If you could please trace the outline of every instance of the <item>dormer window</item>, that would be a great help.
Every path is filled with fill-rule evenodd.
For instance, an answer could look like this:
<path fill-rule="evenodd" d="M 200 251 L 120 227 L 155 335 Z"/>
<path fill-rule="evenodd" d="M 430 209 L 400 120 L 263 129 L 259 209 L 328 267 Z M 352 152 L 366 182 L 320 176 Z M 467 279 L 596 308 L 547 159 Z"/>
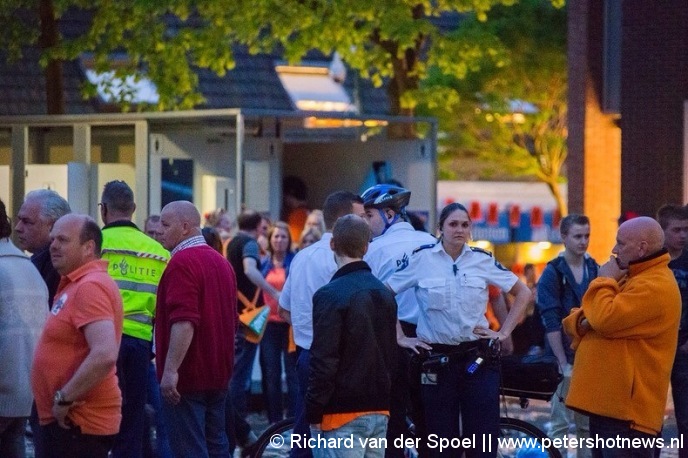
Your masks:
<path fill-rule="evenodd" d="M 152 104 L 156 104 L 159 100 L 159 96 L 156 85 L 152 81 L 146 77 L 139 78 L 137 82 L 133 76 L 128 76 L 123 79 L 118 77 L 114 77 L 114 70 L 106 72 L 99 73 L 94 69 L 93 60 L 87 56 L 81 58 L 81 62 L 84 68 L 85 75 L 90 83 L 95 85 L 99 96 L 104 103 L 113 104 L 121 100 L 122 94 L 127 94 L 126 101 L 133 104 L 143 103 Z M 113 59 L 113 66 L 117 66 L 118 59 Z"/>
<path fill-rule="evenodd" d="M 359 112 L 338 78 L 331 72 L 328 62 L 322 65 L 276 65 L 275 69 L 283 86 L 289 95 L 293 103 L 298 110 L 305 111 L 342 112 L 355 113 Z"/>

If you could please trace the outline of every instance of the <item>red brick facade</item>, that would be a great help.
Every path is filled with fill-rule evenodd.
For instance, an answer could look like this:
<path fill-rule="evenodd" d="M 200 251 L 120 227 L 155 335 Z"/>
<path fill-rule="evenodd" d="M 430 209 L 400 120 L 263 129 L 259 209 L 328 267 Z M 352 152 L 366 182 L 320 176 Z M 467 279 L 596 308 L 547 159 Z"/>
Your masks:
<path fill-rule="evenodd" d="M 591 217 L 593 228 L 591 251 L 596 257 L 607 256 L 612 246 L 617 219 L 622 211 L 632 210 L 642 214 L 653 215 L 657 208 L 666 202 L 685 203 L 683 106 L 688 97 L 688 2 L 684 0 L 668 0 L 664 2 L 650 2 L 642 0 L 626 0 L 622 1 L 621 22 L 620 100 L 619 113 L 604 113 L 602 108 L 604 61 L 604 36 L 608 26 L 605 22 L 604 0 L 578 0 L 568 3 L 569 25 L 569 156 L 568 165 L 569 187 L 569 204 L 571 211 L 584 212 Z"/>

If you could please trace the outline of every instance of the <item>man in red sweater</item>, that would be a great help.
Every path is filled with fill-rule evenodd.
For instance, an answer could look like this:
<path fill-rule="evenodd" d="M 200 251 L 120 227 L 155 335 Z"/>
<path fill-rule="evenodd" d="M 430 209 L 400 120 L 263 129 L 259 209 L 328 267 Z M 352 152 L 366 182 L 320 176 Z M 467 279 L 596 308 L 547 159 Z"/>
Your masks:
<path fill-rule="evenodd" d="M 165 206 L 162 211 L 160 241 L 165 248 L 171 251 L 171 258 L 159 284 L 155 327 L 157 372 L 163 399 L 163 413 L 170 429 L 170 444 L 175 456 L 228 456 L 228 443 L 225 431 L 225 397 L 233 365 L 237 289 L 235 273 L 225 258 L 206 244 L 200 229 L 200 214 L 190 201 L 176 201 Z"/>

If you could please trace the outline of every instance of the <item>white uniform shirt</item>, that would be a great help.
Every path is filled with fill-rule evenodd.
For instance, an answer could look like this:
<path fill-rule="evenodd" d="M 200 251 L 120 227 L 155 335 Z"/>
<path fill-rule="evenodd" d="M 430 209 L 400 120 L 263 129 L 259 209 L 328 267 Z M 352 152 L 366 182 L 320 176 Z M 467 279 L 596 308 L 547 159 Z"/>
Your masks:
<path fill-rule="evenodd" d="M 390 278 L 395 271 L 405 268 L 408 264 L 414 250 L 424 245 L 437 243 L 437 239 L 430 234 L 422 231 L 416 231 L 408 222 L 400 222 L 390 226 L 384 234 L 373 239 L 364 258 L 371 268 L 373 274 L 384 283 Z M 414 324 L 418 323 L 418 303 L 414 291 L 410 289 L 396 295 L 396 299 L 398 306 L 398 319 Z"/>
<path fill-rule="evenodd" d="M 330 247 L 330 241 L 333 235 L 328 232 L 323 235 L 321 240 L 297 253 L 290 266 L 288 277 L 281 293 L 279 303 L 282 308 L 290 312 L 295 344 L 305 349 L 310 349 L 313 337 L 312 314 L 313 307 L 312 300 L 314 293 L 320 288 L 330 282 L 337 269 L 334 254 Z"/>
<path fill-rule="evenodd" d="M 414 253 L 407 268 L 397 271 L 387 280 L 387 284 L 396 292 L 401 292 L 414 287 L 420 310 L 416 335 L 425 342 L 453 345 L 479 339 L 472 331 L 477 326 L 489 327 L 485 315 L 488 298 L 488 284 L 496 285 L 504 291 L 509 291 L 518 280 L 517 276 L 500 264 L 486 251 L 464 245 L 463 251 L 454 262 L 444 250 L 440 242 L 432 247 L 419 250 Z"/>

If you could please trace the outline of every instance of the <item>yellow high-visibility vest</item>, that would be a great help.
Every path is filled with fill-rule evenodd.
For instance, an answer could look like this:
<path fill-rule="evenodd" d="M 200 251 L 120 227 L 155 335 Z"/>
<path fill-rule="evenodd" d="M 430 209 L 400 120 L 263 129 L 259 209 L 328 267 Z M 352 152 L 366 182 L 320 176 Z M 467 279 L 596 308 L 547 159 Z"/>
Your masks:
<path fill-rule="evenodd" d="M 158 284 L 171 255 L 159 243 L 133 226 L 124 225 L 109 227 L 103 230 L 102 258 L 109 261 L 108 272 L 118 285 L 122 298 L 124 315 L 123 334 L 150 341 L 152 337 L 152 325 L 155 314 L 156 297 Z"/>

